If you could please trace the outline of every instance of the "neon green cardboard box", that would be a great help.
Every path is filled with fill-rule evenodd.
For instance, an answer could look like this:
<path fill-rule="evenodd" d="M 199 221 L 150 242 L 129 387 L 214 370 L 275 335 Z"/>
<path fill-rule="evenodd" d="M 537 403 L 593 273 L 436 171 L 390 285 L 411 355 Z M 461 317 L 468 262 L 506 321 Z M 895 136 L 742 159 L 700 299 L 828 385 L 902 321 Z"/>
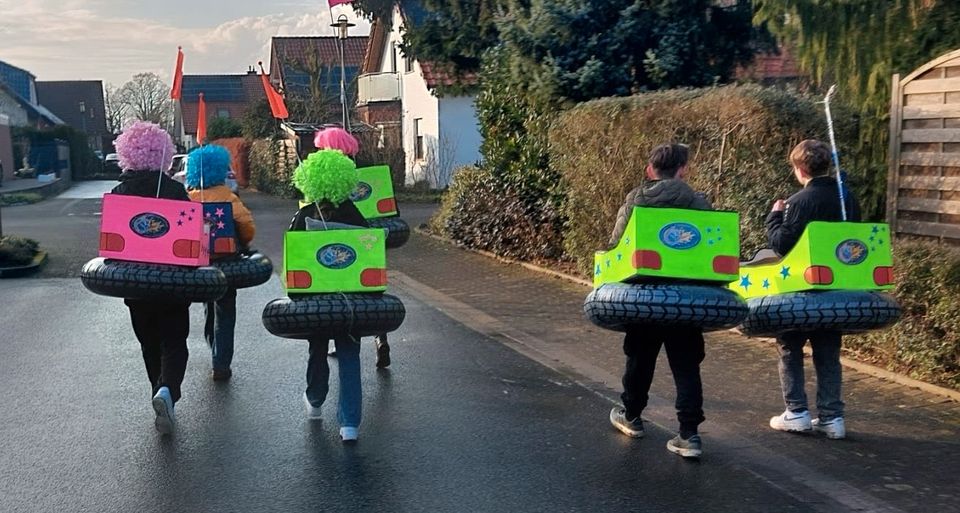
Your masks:
<path fill-rule="evenodd" d="M 311 294 L 345 292 L 382 292 L 386 290 L 386 260 L 385 231 L 381 229 L 335 229 L 312 231 L 289 231 L 285 233 L 283 268 L 284 284 L 288 294 Z"/>
<path fill-rule="evenodd" d="M 389 217 L 398 215 L 398 211 L 389 166 L 385 165 L 379 165 L 370 167 L 358 168 L 360 180 L 356 191 L 351 195 L 351 199 L 366 219 Z"/>
<path fill-rule="evenodd" d="M 728 287 L 746 298 L 814 290 L 888 290 L 893 288 L 892 252 L 889 225 L 879 223 L 828 222 L 817 221 L 809 223 L 794 247 L 784 258 L 742 266 L 738 277 Z"/>
<path fill-rule="evenodd" d="M 739 217 L 736 212 L 647 207 L 634 207 L 624 233 L 615 249 L 595 252 L 594 287 L 604 284 L 629 281 L 645 278 L 672 278 L 727 283 L 736 278 L 739 266 Z"/>

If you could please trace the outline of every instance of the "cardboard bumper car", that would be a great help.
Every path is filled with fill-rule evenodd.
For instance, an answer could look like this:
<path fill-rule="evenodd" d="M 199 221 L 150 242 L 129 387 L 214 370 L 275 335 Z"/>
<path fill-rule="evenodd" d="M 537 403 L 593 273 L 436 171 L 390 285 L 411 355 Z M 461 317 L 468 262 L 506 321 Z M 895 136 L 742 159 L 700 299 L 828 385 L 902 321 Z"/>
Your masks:
<path fill-rule="evenodd" d="M 258 251 L 238 247 L 232 204 L 228 202 L 203 202 L 202 206 L 204 219 L 208 229 L 210 238 L 209 245 L 211 256 L 211 264 L 221 270 L 225 276 L 229 287 L 239 289 L 261 285 L 270 279 L 273 272 L 272 262 L 264 255 Z"/>

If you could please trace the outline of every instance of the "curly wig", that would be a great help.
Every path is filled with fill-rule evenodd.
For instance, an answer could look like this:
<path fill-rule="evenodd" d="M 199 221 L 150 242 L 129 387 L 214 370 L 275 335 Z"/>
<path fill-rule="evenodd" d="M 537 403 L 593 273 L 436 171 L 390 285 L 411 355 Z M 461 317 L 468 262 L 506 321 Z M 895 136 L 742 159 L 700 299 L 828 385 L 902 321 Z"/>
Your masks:
<path fill-rule="evenodd" d="M 188 154 L 187 161 L 186 184 L 191 189 L 201 189 L 201 172 L 202 174 L 202 187 L 206 188 L 224 184 L 228 173 L 230 169 L 231 157 L 227 149 L 218 145 L 207 145 L 195 149 Z"/>
<path fill-rule="evenodd" d="M 141 121 L 137 121 L 126 127 L 114 142 L 121 169 L 137 171 L 165 171 L 170 168 L 176 150 L 169 134 L 157 124 Z"/>
<path fill-rule="evenodd" d="M 293 184 L 303 193 L 305 201 L 312 202 L 328 201 L 334 205 L 338 205 L 348 199 L 358 186 L 359 176 L 353 161 L 341 152 L 337 150 L 321 150 L 311 154 L 296 168 L 293 178 Z"/>
<path fill-rule="evenodd" d="M 359 152 L 359 143 L 356 138 L 344 129 L 337 127 L 331 127 L 320 130 L 315 134 L 314 145 L 317 149 L 331 149 L 338 150 L 347 155 L 353 157 Z"/>

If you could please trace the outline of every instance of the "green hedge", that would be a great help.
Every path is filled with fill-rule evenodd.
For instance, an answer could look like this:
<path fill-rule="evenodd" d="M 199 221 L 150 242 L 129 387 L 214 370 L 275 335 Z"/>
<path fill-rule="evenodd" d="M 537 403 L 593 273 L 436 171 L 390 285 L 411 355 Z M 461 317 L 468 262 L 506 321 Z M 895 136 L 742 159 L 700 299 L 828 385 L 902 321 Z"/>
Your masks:
<path fill-rule="evenodd" d="M 287 141 L 274 139 L 259 139 L 252 142 L 249 155 L 251 182 L 259 191 L 283 198 L 299 198 L 301 193 L 292 185 L 292 176 L 297 164 L 295 151 L 287 146 Z"/>
<path fill-rule="evenodd" d="M 642 181 L 649 153 L 657 145 L 670 140 L 690 144 L 691 158 L 688 180 L 694 188 L 707 194 L 716 208 L 738 211 L 741 215 L 742 250 L 745 255 L 765 245 L 763 222 L 774 199 L 787 197 L 799 189 L 786 157 L 794 145 L 806 138 L 826 138 L 826 123 L 822 108 L 815 99 L 782 90 L 751 85 L 655 92 L 624 98 L 603 99 L 582 104 L 560 115 L 550 132 L 550 164 L 561 172 L 566 199 L 563 213 L 568 220 L 564 234 L 566 252 L 585 272 L 589 269 L 593 253 L 607 242 L 617 211 L 628 192 Z M 849 113 L 841 109 L 834 109 L 838 146 L 849 149 L 856 139 L 856 122 Z M 850 184 L 861 195 L 865 194 L 863 175 L 850 169 Z"/>
<path fill-rule="evenodd" d="M 903 318 L 891 329 L 844 338 L 845 350 L 857 359 L 874 363 L 918 379 L 960 390 L 960 284 L 960 249 L 935 243 L 900 239 L 894 245 L 894 269 L 897 286 L 893 293 L 903 308 Z"/>
<path fill-rule="evenodd" d="M 39 244 L 34 240 L 17 236 L 5 236 L 0 239 L 0 266 L 5 267 L 10 267 L 29 265 L 39 250 Z"/>

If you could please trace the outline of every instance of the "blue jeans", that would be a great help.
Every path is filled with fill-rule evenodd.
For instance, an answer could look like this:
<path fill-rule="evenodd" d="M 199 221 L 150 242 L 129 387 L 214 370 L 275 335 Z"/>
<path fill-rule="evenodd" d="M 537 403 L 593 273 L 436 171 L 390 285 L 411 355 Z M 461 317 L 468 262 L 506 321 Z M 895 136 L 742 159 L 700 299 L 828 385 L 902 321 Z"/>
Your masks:
<path fill-rule="evenodd" d="M 841 333 L 833 331 L 820 331 L 808 333 L 786 333 L 777 337 L 779 356 L 779 371 L 784 401 L 787 409 L 792 412 L 803 412 L 809 408 L 806 394 L 803 356 L 803 345 L 810 339 L 813 355 L 813 360 L 817 377 L 817 394 L 816 399 L 819 419 L 825 421 L 844 416 L 844 403 L 841 399 L 842 369 L 840 362 Z"/>
<path fill-rule="evenodd" d="M 234 334 L 236 319 L 236 289 L 228 288 L 226 293 L 219 300 L 205 304 L 205 312 L 206 318 L 204 334 L 207 342 L 212 351 L 212 365 L 214 369 L 230 369 L 234 351 Z"/>
<path fill-rule="evenodd" d="M 348 337 L 334 339 L 336 349 L 339 372 L 340 389 L 338 413 L 338 421 L 342 427 L 359 427 L 362 413 L 362 395 L 360 369 L 360 343 Z M 312 406 L 319 407 L 323 404 L 329 389 L 329 368 L 327 357 L 328 339 L 324 337 L 309 338 L 309 357 L 307 369 L 307 380 L 306 397 Z"/>

